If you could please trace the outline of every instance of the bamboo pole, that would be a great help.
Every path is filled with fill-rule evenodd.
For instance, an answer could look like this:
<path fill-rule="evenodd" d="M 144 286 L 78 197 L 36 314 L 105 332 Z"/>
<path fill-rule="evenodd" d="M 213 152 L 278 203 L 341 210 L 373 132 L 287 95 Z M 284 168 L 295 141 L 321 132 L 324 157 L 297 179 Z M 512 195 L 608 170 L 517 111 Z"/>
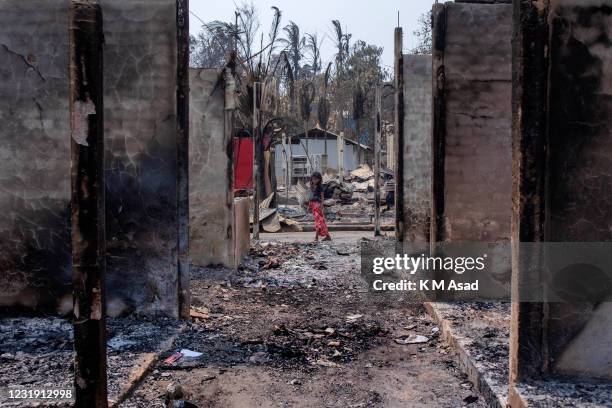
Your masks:
<path fill-rule="evenodd" d="M 293 166 L 293 162 L 292 141 L 292 137 L 288 136 L 289 159 L 289 185 L 292 186 L 293 184 L 293 177 L 294 171 Z"/>
<path fill-rule="evenodd" d="M 260 220 L 259 219 L 259 188 L 258 184 L 259 178 L 259 165 L 260 147 L 259 145 L 261 142 L 259 134 L 259 109 L 258 102 L 261 84 L 258 81 L 253 84 L 253 136 L 253 170 L 252 174 L 253 180 L 253 231 L 252 236 L 254 240 L 259 239 Z"/>
<path fill-rule="evenodd" d="M 381 199 L 380 188 L 380 179 L 381 137 L 381 88 L 378 84 L 375 91 L 375 103 L 376 109 L 375 120 L 374 161 L 374 192 L 375 196 L 374 203 L 374 209 L 375 223 L 374 236 L 381 236 L 380 221 L 380 203 Z"/>
<path fill-rule="evenodd" d="M 338 163 L 338 172 L 340 179 L 341 183 L 343 181 L 344 173 L 344 149 L 345 145 L 344 140 L 344 132 L 340 132 L 340 134 L 337 140 Z"/>
<path fill-rule="evenodd" d="M 291 160 L 292 160 L 291 156 L 291 152 L 287 153 L 287 152 L 290 147 L 288 136 L 285 134 L 283 134 L 283 139 L 285 159 L 285 189 L 286 203 L 288 203 L 289 195 L 289 189 L 291 185 Z"/>
<path fill-rule="evenodd" d="M 75 407 L 92 408 L 107 408 L 107 374 L 105 308 L 105 234 L 103 84 L 103 42 L 102 13 L 99 5 L 86 0 L 77 0 L 70 3 L 69 62 L 71 145 L 71 224 L 73 295 L 73 317 L 75 360 L 74 365 Z"/>

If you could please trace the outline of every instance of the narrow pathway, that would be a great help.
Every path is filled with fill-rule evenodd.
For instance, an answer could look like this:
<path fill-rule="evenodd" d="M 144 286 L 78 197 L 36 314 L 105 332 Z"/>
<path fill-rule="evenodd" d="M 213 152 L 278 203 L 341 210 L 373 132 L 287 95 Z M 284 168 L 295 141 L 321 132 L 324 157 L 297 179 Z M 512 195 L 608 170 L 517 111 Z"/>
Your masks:
<path fill-rule="evenodd" d="M 252 248 L 249 258 L 242 269 L 234 273 L 224 269 L 207 268 L 194 271 L 192 285 L 193 310 L 198 316 L 174 345 L 173 351 L 183 348 L 203 353 L 202 357 L 179 360 L 168 368 L 159 363 L 123 407 L 162 407 L 168 385 L 180 384 L 188 401 L 200 407 L 481 407 L 485 404 L 460 371 L 451 350 L 439 337 L 439 331 L 421 305 L 368 293 L 360 276 L 359 238 L 372 234 L 360 233 L 352 236 L 348 233 L 332 243 L 311 244 L 286 242 L 305 238 L 276 236 L 277 242 L 263 241 Z M 425 336 L 428 341 L 418 344 L 399 344 L 415 335 Z"/>

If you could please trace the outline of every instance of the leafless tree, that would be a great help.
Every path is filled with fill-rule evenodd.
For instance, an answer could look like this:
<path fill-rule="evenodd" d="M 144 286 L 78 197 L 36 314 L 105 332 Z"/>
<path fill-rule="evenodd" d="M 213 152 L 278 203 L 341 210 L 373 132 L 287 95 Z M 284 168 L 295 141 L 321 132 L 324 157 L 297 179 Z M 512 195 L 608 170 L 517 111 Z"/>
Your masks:
<path fill-rule="evenodd" d="M 339 20 L 332 20 L 332 24 L 334 29 L 336 53 L 335 57 L 336 67 L 336 75 L 341 77 L 344 70 L 345 63 L 348 58 L 350 49 L 350 40 L 352 35 L 343 31 L 341 24 Z"/>
<path fill-rule="evenodd" d="M 300 92 L 300 110 L 302 119 L 304 123 L 305 138 L 306 142 L 305 151 L 307 158 L 312 168 L 311 159 L 309 153 L 309 144 L 308 125 L 312 111 L 312 105 L 314 101 L 315 97 L 315 87 L 312 82 L 308 81 L 303 83 Z"/>
<path fill-rule="evenodd" d="M 332 64 L 331 61 L 328 65 L 323 78 L 322 90 L 321 90 L 317 112 L 317 116 L 319 124 L 324 131 L 324 155 L 326 159 L 324 169 L 324 173 L 327 169 L 327 159 L 328 155 L 327 144 L 327 130 L 328 122 L 330 114 L 330 103 L 327 94 L 330 81 Z"/>
<path fill-rule="evenodd" d="M 284 50 L 290 60 L 293 71 L 293 76 L 294 80 L 300 80 L 300 62 L 303 56 L 303 51 L 305 44 L 305 37 L 301 37 L 299 26 L 291 20 L 288 25 L 283 28 L 287 38 L 281 38 L 280 42 L 286 46 Z"/>
<path fill-rule="evenodd" d="M 413 33 L 417 40 L 417 45 L 409 51 L 412 54 L 432 54 L 432 16 L 431 9 L 429 12 L 421 14 L 418 20 L 418 28 Z"/>
<path fill-rule="evenodd" d="M 312 71 L 314 78 L 320 72 L 321 68 L 321 58 L 320 51 L 323 40 L 319 41 L 318 36 L 315 32 L 314 34 L 306 34 L 306 47 L 310 54 L 310 63 Z"/>

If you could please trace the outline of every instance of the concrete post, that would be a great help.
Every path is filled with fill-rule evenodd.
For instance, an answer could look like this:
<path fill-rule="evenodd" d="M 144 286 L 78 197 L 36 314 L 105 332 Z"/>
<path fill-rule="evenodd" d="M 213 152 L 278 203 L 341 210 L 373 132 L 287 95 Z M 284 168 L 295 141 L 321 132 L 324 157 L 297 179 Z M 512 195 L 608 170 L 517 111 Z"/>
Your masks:
<path fill-rule="evenodd" d="M 344 133 L 340 131 L 340 134 L 337 140 L 338 160 L 338 172 L 340 179 L 340 181 L 343 181 L 344 173 L 344 149 L 345 145 L 344 138 Z"/>
<path fill-rule="evenodd" d="M 293 185 L 293 162 L 292 143 L 291 136 L 286 136 L 287 140 L 288 152 L 289 157 L 288 162 L 288 183 L 289 183 L 288 187 L 289 187 Z M 287 199 L 288 197 L 288 188 L 287 189 Z"/>
<path fill-rule="evenodd" d="M 446 41 L 446 10 L 444 4 L 434 4 L 432 12 L 433 19 L 432 42 L 432 73 L 433 77 L 432 104 L 433 119 L 432 124 L 432 155 L 434 159 L 432 165 L 432 204 L 430 231 L 431 243 L 442 241 L 444 237 L 444 169 L 446 118 L 444 53 Z"/>
<path fill-rule="evenodd" d="M 99 5 L 86 0 L 74 0 L 70 6 L 70 53 L 69 64 L 71 139 L 71 186 L 72 256 L 74 313 L 75 381 L 75 407 L 107 407 L 106 339 L 105 326 L 105 230 L 103 92 L 103 46 L 102 13 Z"/>
<path fill-rule="evenodd" d="M 286 192 L 288 192 L 288 157 L 287 142 L 287 138 L 285 133 L 282 133 L 281 136 L 283 153 L 281 163 L 282 163 L 282 167 L 284 184 L 286 188 Z"/>
<path fill-rule="evenodd" d="M 381 199 L 380 188 L 380 170 L 381 148 L 381 86 L 377 85 L 375 92 L 375 105 L 376 109 L 375 118 L 374 160 L 374 192 L 375 196 L 374 203 L 374 209 L 375 221 L 374 236 L 381 236 L 380 221 L 380 203 Z"/>
<path fill-rule="evenodd" d="M 190 291 L 189 286 L 190 282 L 189 233 L 189 0 L 176 0 L 177 24 L 177 86 L 176 90 L 177 116 L 177 199 L 178 239 L 178 288 L 179 316 L 187 320 L 190 316 Z"/>
<path fill-rule="evenodd" d="M 396 241 L 402 242 L 404 238 L 404 225 L 403 202 L 404 181 L 403 176 L 404 128 L 404 79 L 403 74 L 404 70 L 403 63 L 403 33 L 401 27 L 396 27 L 394 35 L 394 58 L 395 62 L 394 67 L 395 79 L 394 83 L 395 89 L 395 107 L 394 118 L 395 124 L 394 153 L 396 158 L 394 171 L 395 177 L 395 233 Z"/>
<path fill-rule="evenodd" d="M 530 264 L 540 264 L 542 260 L 533 258 L 530 253 L 521 253 L 519 242 L 541 242 L 545 240 L 544 235 L 545 207 L 544 209 L 546 153 L 545 149 L 548 58 L 546 50 L 548 46 L 548 8 L 537 6 L 531 1 L 517 1 L 514 5 L 513 28 L 514 32 L 513 59 L 513 198 L 512 225 L 513 250 L 512 259 L 512 312 L 510 352 L 510 384 L 525 378 L 539 376 L 543 367 L 542 321 L 544 310 L 544 303 L 528 302 L 521 302 L 520 287 L 527 287 L 540 280 L 540 276 L 529 275 L 521 273 L 521 265 Z M 528 268 L 533 272 L 539 268 Z"/>
<path fill-rule="evenodd" d="M 394 136 L 392 132 L 388 132 L 388 129 L 386 132 L 386 142 L 387 156 L 386 167 L 392 170 L 395 169 L 396 163 L 395 165 L 395 160 L 396 156 L 394 150 Z"/>

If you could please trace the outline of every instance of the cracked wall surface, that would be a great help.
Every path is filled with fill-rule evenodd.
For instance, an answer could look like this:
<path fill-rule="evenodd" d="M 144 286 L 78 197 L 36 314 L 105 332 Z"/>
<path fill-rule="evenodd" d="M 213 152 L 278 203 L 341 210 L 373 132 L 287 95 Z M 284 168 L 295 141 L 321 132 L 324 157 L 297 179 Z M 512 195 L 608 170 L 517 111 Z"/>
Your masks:
<path fill-rule="evenodd" d="M 68 99 L 68 18 L 66 1 L 48 2 L 44 0 L 21 1 L 11 0 L 0 2 L 0 124 L 0 190 L 0 306 L 17 306 L 34 307 L 51 302 L 68 291 L 71 279 L 70 264 L 69 208 L 70 192 L 70 129 Z"/>
<path fill-rule="evenodd" d="M 445 3 L 445 32 L 443 38 L 437 38 L 443 54 L 444 102 L 443 113 L 445 117 L 443 157 L 434 157 L 434 160 L 443 160 L 443 231 L 442 240 L 495 242 L 510 240 L 512 177 L 511 123 L 511 60 L 512 6 L 508 4 L 489 4 Z"/>
<path fill-rule="evenodd" d="M 110 302 L 114 296 L 125 302 L 125 311 L 178 315 L 177 288 L 177 242 L 178 238 L 177 221 L 176 75 L 177 71 L 176 20 L 176 4 L 174 0 L 102 0 L 105 38 L 104 62 L 105 130 L 105 153 L 107 245 L 107 295 Z"/>
<path fill-rule="evenodd" d="M 233 193 L 232 176 L 231 138 L 225 136 L 224 123 L 225 88 L 222 71 L 214 69 L 190 69 L 190 76 L 190 196 L 190 253 L 193 264 L 201 266 L 216 264 L 234 267 L 234 229 L 233 198 L 228 203 L 228 191 Z"/>
<path fill-rule="evenodd" d="M 403 154 L 404 170 L 404 196 L 403 200 L 404 210 L 404 241 L 411 242 L 427 242 L 430 238 L 431 204 L 431 178 L 432 152 L 431 148 L 432 90 L 431 55 L 404 55 L 404 150 Z"/>
<path fill-rule="evenodd" d="M 105 38 L 104 60 L 105 154 L 107 245 L 107 295 L 113 314 L 125 312 L 159 313 L 173 315 L 178 313 L 177 291 L 176 130 L 176 6 L 173 0 L 135 1 L 102 0 Z M 2 160 L 0 164 L 0 183 L 3 193 L 0 197 L 0 305 L 13 306 L 26 302 L 28 307 L 56 307 L 58 298 L 70 293 L 69 180 L 68 42 L 68 1 L 7 0 L 0 3 L 0 115 L 3 125 L 0 130 Z M 64 298 L 63 306 L 71 303 Z"/>

